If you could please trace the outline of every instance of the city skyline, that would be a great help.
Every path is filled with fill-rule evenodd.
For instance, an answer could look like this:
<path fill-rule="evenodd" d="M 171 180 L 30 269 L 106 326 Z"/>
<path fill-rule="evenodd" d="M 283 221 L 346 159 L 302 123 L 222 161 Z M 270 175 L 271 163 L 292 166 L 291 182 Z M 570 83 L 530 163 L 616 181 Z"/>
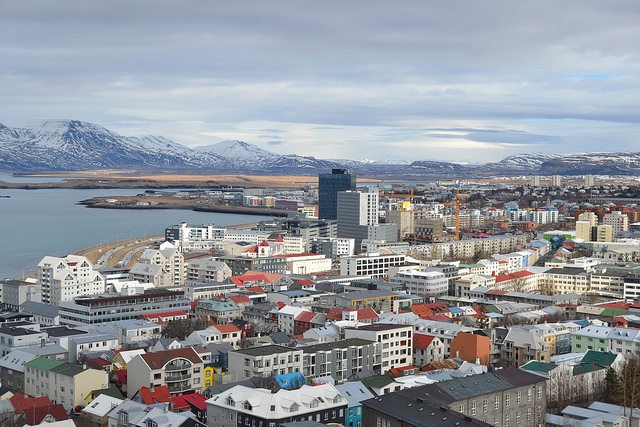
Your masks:
<path fill-rule="evenodd" d="M 473 163 L 496 161 L 513 154 L 539 152 L 637 151 L 639 76 L 640 63 L 635 45 L 640 33 L 637 25 L 640 5 L 631 1 L 605 4 L 596 1 L 562 3 L 460 2 L 453 5 L 433 2 L 407 2 L 392 5 L 360 2 L 309 4 L 286 1 L 212 5 L 205 2 L 70 2 L 41 3 L 0 1 L 0 49 L 5 59 L 0 66 L 0 123 L 18 126 L 45 119 L 67 118 L 99 123 L 124 135 L 159 134 L 191 147 L 232 139 L 243 140 L 279 154 L 293 153 L 327 159 L 420 160 L 427 159 Z"/>

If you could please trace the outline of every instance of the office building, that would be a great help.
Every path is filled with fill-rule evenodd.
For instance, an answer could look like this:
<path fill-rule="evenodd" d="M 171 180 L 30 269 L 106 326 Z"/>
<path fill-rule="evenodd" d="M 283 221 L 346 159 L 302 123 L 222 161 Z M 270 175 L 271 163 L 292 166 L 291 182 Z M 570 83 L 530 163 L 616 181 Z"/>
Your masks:
<path fill-rule="evenodd" d="M 369 227 L 378 225 L 378 215 L 379 195 L 375 189 L 371 189 L 367 192 L 353 191 L 342 191 L 338 193 L 337 199 L 338 209 L 337 213 L 338 225 L 338 237 L 343 238 L 354 238 L 356 248 L 360 247 L 363 239 L 369 239 Z"/>
<path fill-rule="evenodd" d="M 332 174 L 319 174 L 319 188 L 318 192 L 319 198 L 319 216 L 321 219 L 336 220 L 338 207 L 338 192 L 345 191 L 354 191 L 356 188 L 356 176 L 351 174 L 347 169 L 332 169 Z"/>

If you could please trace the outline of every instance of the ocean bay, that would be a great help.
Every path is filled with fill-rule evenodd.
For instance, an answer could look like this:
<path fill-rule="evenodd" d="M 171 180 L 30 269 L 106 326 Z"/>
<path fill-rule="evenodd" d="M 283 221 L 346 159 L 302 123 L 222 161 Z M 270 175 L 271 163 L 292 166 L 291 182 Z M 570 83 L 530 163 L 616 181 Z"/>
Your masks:
<path fill-rule="evenodd" d="M 22 190 L 12 189 L 2 189 L 0 200 L 0 220 L 1 224 L 0 243 L 0 278 L 15 278 L 34 272 L 39 261 L 45 255 L 62 256 L 83 248 L 103 243 L 151 235 L 163 234 L 166 226 L 183 222 L 198 224 L 213 223 L 220 226 L 258 222 L 269 218 L 264 216 L 203 212 L 175 209 L 102 209 L 90 208 L 77 204 L 79 201 L 99 196 L 136 195 L 145 189 L 101 189 L 97 190 L 59 189 Z"/>

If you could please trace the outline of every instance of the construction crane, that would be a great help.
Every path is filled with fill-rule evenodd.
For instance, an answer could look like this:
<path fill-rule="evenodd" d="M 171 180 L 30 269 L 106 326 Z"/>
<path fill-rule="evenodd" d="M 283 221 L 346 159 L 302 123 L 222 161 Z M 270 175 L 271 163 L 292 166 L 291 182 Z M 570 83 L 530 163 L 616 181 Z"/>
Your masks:
<path fill-rule="evenodd" d="M 460 214 L 461 200 L 470 196 L 467 194 L 460 193 L 460 191 L 457 187 L 456 190 L 455 201 L 449 202 L 440 202 L 440 204 L 447 206 L 455 206 L 455 239 L 460 241 Z"/>

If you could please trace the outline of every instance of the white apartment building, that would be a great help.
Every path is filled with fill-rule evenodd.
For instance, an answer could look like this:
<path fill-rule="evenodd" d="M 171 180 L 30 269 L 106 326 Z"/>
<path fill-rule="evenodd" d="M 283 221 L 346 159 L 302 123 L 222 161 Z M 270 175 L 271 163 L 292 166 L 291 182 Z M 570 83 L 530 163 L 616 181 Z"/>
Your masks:
<path fill-rule="evenodd" d="M 427 295 L 447 295 L 448 291 L 448 279 L 444 273 L 436 271 L 426 271 L 410 270 L 408 271 L 400 271 L 393 277 L 389 279 L 390 283 L 400 284 L 406 286 L 406 289 L 409 294 L 422 296 Z"/>
<path fill-rule="evenodd" d="M 377 323 L 354 328 L 348 328 L 344 330 L 345 335 L 345 339 L 354 338 L 358 338 L 375 342 L 382 343 L 380 364 L 382 373 L 386 372 L 393 368 L 404 367 L 413 364 L 413 326 L 409 325 L 404 325 L 381 323 Z"/>
<path fill-rule="evenodd" d="M 340 274 L 344 276 L 357 276 L 368 275 L 372 277 L 383 277 L 388 275 L 388 271 L 390 267 L 398 267 L 408 265 L 405 254 L 385 253 L 372 252 L 367 254 L 348 257 L 342 257 L 340 260 Z"/>
<path fill-rule="evenodd" d="M 188 261 L 186 264 L 187 272 L 187 280 L 192 281 L 207 281 L 222 282 L 232 275 L 231 269 L 223 262 L 215 260 L 213 257 L 208 257 L 204 258 L 200 258 Z"/>
<path fill-rule="evenodd" d="M 183 255 L 175 246 L 165 241 L 158 250 L 152 249 L 145 250 L 138 261 L 133 267 L 130 272 L 130 279 L 142 282 L 153 283 L 156 287 L 181 286 L 185 283 L 187 272 L 186 266 Z"/>
<path fill-rule="evenodd" d="M 603 225 L 609 225 L 612 227 L 614 236 L 617 233 L 627 231 L 629 227 L 628 216 L 619 211 L 615 211 L 610 213 L 605 214 L 603 218 Z"/>
<path fill-rule="evenodd" d="M 332 260 L 321 254 L 299 253 L 298 254 L 282 255 L 277 256 L 286 260 L 286 270 L 292 274 L 310 274 L 328 271 L 332 269 Z"/>
<path fill-rule="evenodd" d="M 56 305 L 63 301 L 68 301 L 72 300 L 76 297 L 80 296 L 104 293 L 106 284 L 104 277 L 98 272 L 93 270 L 93 266 L 86 257 L 74 255 L 68 255 L 63 258 L 46 256 L 38 263 L 38 282 L 42 288 L 42 302 L 47 304 Z"/>

